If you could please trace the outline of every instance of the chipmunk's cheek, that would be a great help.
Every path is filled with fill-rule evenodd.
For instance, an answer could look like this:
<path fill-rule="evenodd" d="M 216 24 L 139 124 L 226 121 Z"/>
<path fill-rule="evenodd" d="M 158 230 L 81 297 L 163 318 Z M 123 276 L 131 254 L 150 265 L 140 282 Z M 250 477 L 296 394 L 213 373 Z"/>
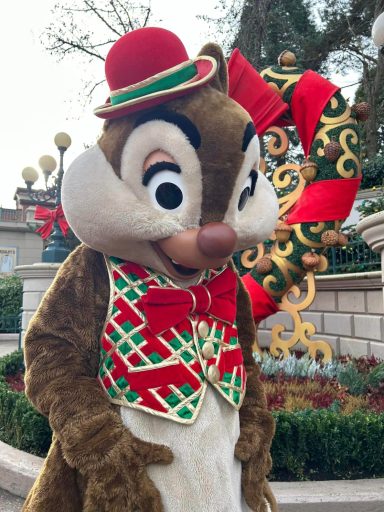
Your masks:
<path fill-rule="evenodd" d="M 201 270 L 218 268 L 226 264 L 232 255 L 237 242 L 237 236 L 233 229 L 229 226 L 220 222 L 207 224 L 200 228 L 189 229 L 173 236 L 154 242 L 153 245 L 167 269 L 173 275 L 180 278 L 189 278 L 194 275 L 197 275 Z"/>

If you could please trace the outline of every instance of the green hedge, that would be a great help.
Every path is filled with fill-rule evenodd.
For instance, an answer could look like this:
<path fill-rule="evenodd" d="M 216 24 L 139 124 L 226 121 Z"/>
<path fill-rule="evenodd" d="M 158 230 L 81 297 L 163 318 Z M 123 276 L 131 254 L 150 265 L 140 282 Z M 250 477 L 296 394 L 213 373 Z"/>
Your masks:
<path fill-rule="evenodd" d="M 4 278 L 0 278 L 0 316 L 12 316 L 20 314 L 20 309 L 22 305 L 22 288 L 23 288 L 21 279 L 17 275 L 12 275 Z"/>
<path fill-rule="evenodd" d="M 329 410 L 307 410 L 309 411 L 287 412 L 281 411 L 273 413 L 276 421 L 276 432 L 272 447 L 273 466 L 271 479 L 281 481 L 371 478 L 384 476 L 384 414 L 365 413 L 358 411 L 351 415 L 345 416 Z M 24 369 L 22 352 L 15 352 L 0 359 L 0 440 L 25 451 L 42 456 L 47 453 L 51 440 L 51 433 L 47 419 L 35 411 L 23 393 L 14 392 L 10 390 L 5 380 L 5 376 L 14 374 Z"/>
<path fill-rule="evenodd" d="M 324 409 L 301 411 L 292 413 L 280 411 L 273 414 L 276 421 L 276 432 L 272 447 L 273 468 L 272 473 L 272 479 L 280 481 L 351 479 L 380 477 L 384 476 L 384 414 L 367 413 L 358 411 L 351 415 L 341 415 L 336 412 Z"/>
<path fill-rule="evenodd" d="M 36 455 L 45 456 L 49 448 L 51 441 L 51 431 L 47 419 L 38 413 L 29 402 L 24 393 L 12 391 L 9 387 L 5 379 L 6 375 L 14 375 L 20 370 L 24 370 L 23 356 L 22 352 L 15 352 L 0 359 L 0 440 L 12 446 Z"/>

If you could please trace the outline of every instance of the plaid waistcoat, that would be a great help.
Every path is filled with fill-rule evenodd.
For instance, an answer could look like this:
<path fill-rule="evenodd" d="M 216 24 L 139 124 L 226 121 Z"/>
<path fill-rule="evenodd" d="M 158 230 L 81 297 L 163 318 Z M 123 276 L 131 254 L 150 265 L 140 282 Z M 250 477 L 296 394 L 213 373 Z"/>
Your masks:
<path fill-rule="evenodd" d="M 235 408 L 239 410 L 245 393 L 246 377 L 241 349 L 238 342 L 236 323 L 230 325 L 207 314 L 191 314 L 176 325 L 155 336 L 148 327 L 141 299 L 150 286 L 179 288 L 166 276 L 145 267 L 113 257 L 105 257 L 110 279 L 110 302 L 101 340 L 101 358 L 98 379 L 112 403 L 134 408 L 184 424 L 193 423 L 199 413 L 207 386 L 212 384 L 217 392 Z M 204 285 L 222 271 L 207 270 L 198 283 Z"/>

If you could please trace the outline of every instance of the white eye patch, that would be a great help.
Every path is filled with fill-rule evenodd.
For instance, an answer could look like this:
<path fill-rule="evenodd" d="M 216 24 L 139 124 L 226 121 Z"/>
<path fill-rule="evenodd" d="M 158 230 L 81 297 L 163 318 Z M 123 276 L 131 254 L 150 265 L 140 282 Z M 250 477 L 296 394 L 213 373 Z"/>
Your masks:
<path fill-rule="evenodd" d="M 96 145 L 79 156 L 71 165 L 65 174 L 63 182 L 62 197 L 65 214 L 71 227 L 79 239 L 96 250 L 121 257 L 125 257 L 125 251 L 132 241 L 142 241 L 155 240 L 169 236 L 184 230 L 176 218 L 171 216 L 159 216 L 159 212 L 153 209 L 149 211 L 147 204 L 133 193 L 129 186 L 116 176 L 100 147 Z"/>
<path fill-rule="evenodd" d="M 196 151 L 182 130 L 177 126 L 163 120 L 156 119 L 144 123 L 133 130 L 123 149 L 121 163 L 121 177 L 129 188 L 146 206 L 150 215 L 155 217 L 155 222 L 160 223 L 167 218 L 176 220 L 184 230 L 198 225 L 201 214 L 202 180 L 200 163 Z M 159 150 L 170 156 L 169 160 L 175 165 L 168 168 L 166 164 L 145 183 L 143 183 L 143 171 L 148 172 L 144 167 L 149 155 Z M 153 165 L 160 165 L 163 161 L 158 161 Z"/>

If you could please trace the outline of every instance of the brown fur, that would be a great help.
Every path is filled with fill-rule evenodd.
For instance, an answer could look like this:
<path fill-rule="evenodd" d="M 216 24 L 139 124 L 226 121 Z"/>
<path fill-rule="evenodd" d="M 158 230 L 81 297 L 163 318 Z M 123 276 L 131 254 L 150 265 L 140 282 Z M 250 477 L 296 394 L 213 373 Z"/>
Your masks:
<path fill-rule="evenodd" d="M 210 83 L 211 85 L 224 94 L 228 94 L 228 75 L 226 62 L 221 47 L 214 43 L 206 43 L 202 48 L 199 53 L 199 55 L 209 56 L 214 57 L 218 65 L 217 73 L 214 78 Z"/>
<path fill-rule="evenodd" d="M 150 463 L 171 462 L 172 454 L 168 448 L 144 442 L 134 437 L 123 425 L 119 414 L 111 404 L 96 380 L 99 357 L 99 340 L 107 309 L 109 294 L 107 273 L 102 255 L 84 246 L 80 246 L 65 262 L 42 302 L 29 328 L 25 339 L 26 377 L 26 393 L 40 412 L 48 416 L 55 437 L 40 478 L 36 482 L 23 508 L 24 512 L 47 512 L 59 510 L 63 512 L 117 512 L 138 510 L 148 512 L 159 512 L 163 510 L 158 492 L 146 474 L 145 466 Z"/>
<path fill-rule="evenodd" d="M 145 466 L 150 463 L 170 463 L 173 456 L 167 447 L 144 442 L 134 437 L 122 423 L 119 413 L 109 401 L 96 380 L 99 357 L 99 341 L 108 305 L 109 293 L 108 278 L 102 254 L 81 245 L 63 265 L 30 324 L 25 340 L 26 375 L 27 395 L 40 412 L 48 416 L 54 433 L 54 439 L 42 472 L 31 491 L 23 508 L 23 512 L 48 512 L 58 510 L 65 512 L 130 512 L 136 510 L 147 512 L 159 512 L 163 510 L 159 494 L 146 473 Z M 241 432 L 235 454 L 243 462 L 243 492 L 252 511 L 264 512 L 263 494 L 272 502 L 265 479 L 270 467 L 269 450 L 274 428 L 271 416 L 267 411 L 262 386 L 258 378 L 259 371 L 252 357 L 252 345 L 254 341 L 254 327 L 250 313 L 250 301 L 239 279 L 238 310 L 239 339 L 242 346 L 248 377 L 246 398 L 240 412 Z"/>
<path fill-rule="evenodd" d="M 200 132 L 202 143 L 197 153 L 202 165 L 203 192 L 202 205 L 202 225 L 211 222 L 217 222 L 222 221 L 227 210 L 238 174 L 244 158 L 242 150 L 242 144 L 245 128 L 249 120 L 248 115 L 234 102 L 228 100 L 223 93 L 217 95 L 217 90 L 211 87 L 207 87 L 185 100 L 177 100 L 169 104 L 172 109 L 185 115 L 197 126 Z M 234 148 L 239 148 L 235 153 Z"/>
<path fill-rule="evenodd" d="M 246 394 L 240 412 L 240 436 L 235 449 L 235 454 L 242 463 L 242 488 L 244 496 L 249 506 L 256 512 L 265 512 L 264 496 L 269 502 L 273 512 L 277 511 L 276 503 L 267 483 L 266 478 L 271 468 L 270 448 L 275 429 L 273 417 L 267 409 L 266 400 L 262 384 L 259 378 L 260 370 L 253 357 L 252 347 L 255 340 L 255 325 L 252 318 L 250 300 L 242 281 L 238 278 L 237 310 L 237 320 L 239 340 L 242 348 L 244 363 L 247 374 L 247 385 Z"/>
<path fill-rule="evenodd" d="M 109 302 L 109 281 L 102 254 L 82 245 L 64 263 L 30 324 L 25 340 L 26 376 L 27 394 L 38 410 L 48 417 L 55 436 L 43 469 L 24 506 L 24 512 L 47 512 L 59 510 L 63 512 L 159 512 L 163 510 L 159 493 L 147 475 L 146 464 L 171 463 L 173 457 L 169 448 L 145 442 L 133 436 L 123 424 L 119 413 L 110 402 L 96 379 L 100 354 L 99 340 L 102 332 Z M 197 152 L 202 165 L 203 192 L 201 224 L 223 220 L 244 155 L 241 150 L 244 131 L 250 118 L 239 106 L 226 98 L 227 80 L 224 59 L 220 49 L 214 45 L 207 45 L 201 52 L 213 56 L 219 61 L 219 72 L 211 85 L 182 98 L 168 103 L 165 107 L 187 116 L 199 129 L 202 142 Z M 271 467 L 269 452 L 274 430 L 273 418 L 267 409 L 258 369 L 252 354 L 255 332 L 249 298 L 239 279 L 237 323 L 248 378 L 246 395 L 240 413 L 240 436 L 234 453 L 242 462 L 242 489 L 247 502 L 255 512 L 266 512 L 265 497 L 276 512 L 276 503 L 265 479 Z M 120 176 L 122 150 L 137 117 L 141 114 L 106 122 L 99 144 L 115 173 Z"/>
<path fill-rule="evenodd" d="M 134 124 L 132 117 L 124 117 L 111 121 L 105 121 L 104 126 L 103 133 L 98 142 L 105 155 L 107 160 L 111 165 L 115 173 L 119 177 L 121 177 L 121 158 L 123 149 L 127 139 L 133 128 Z"/>

